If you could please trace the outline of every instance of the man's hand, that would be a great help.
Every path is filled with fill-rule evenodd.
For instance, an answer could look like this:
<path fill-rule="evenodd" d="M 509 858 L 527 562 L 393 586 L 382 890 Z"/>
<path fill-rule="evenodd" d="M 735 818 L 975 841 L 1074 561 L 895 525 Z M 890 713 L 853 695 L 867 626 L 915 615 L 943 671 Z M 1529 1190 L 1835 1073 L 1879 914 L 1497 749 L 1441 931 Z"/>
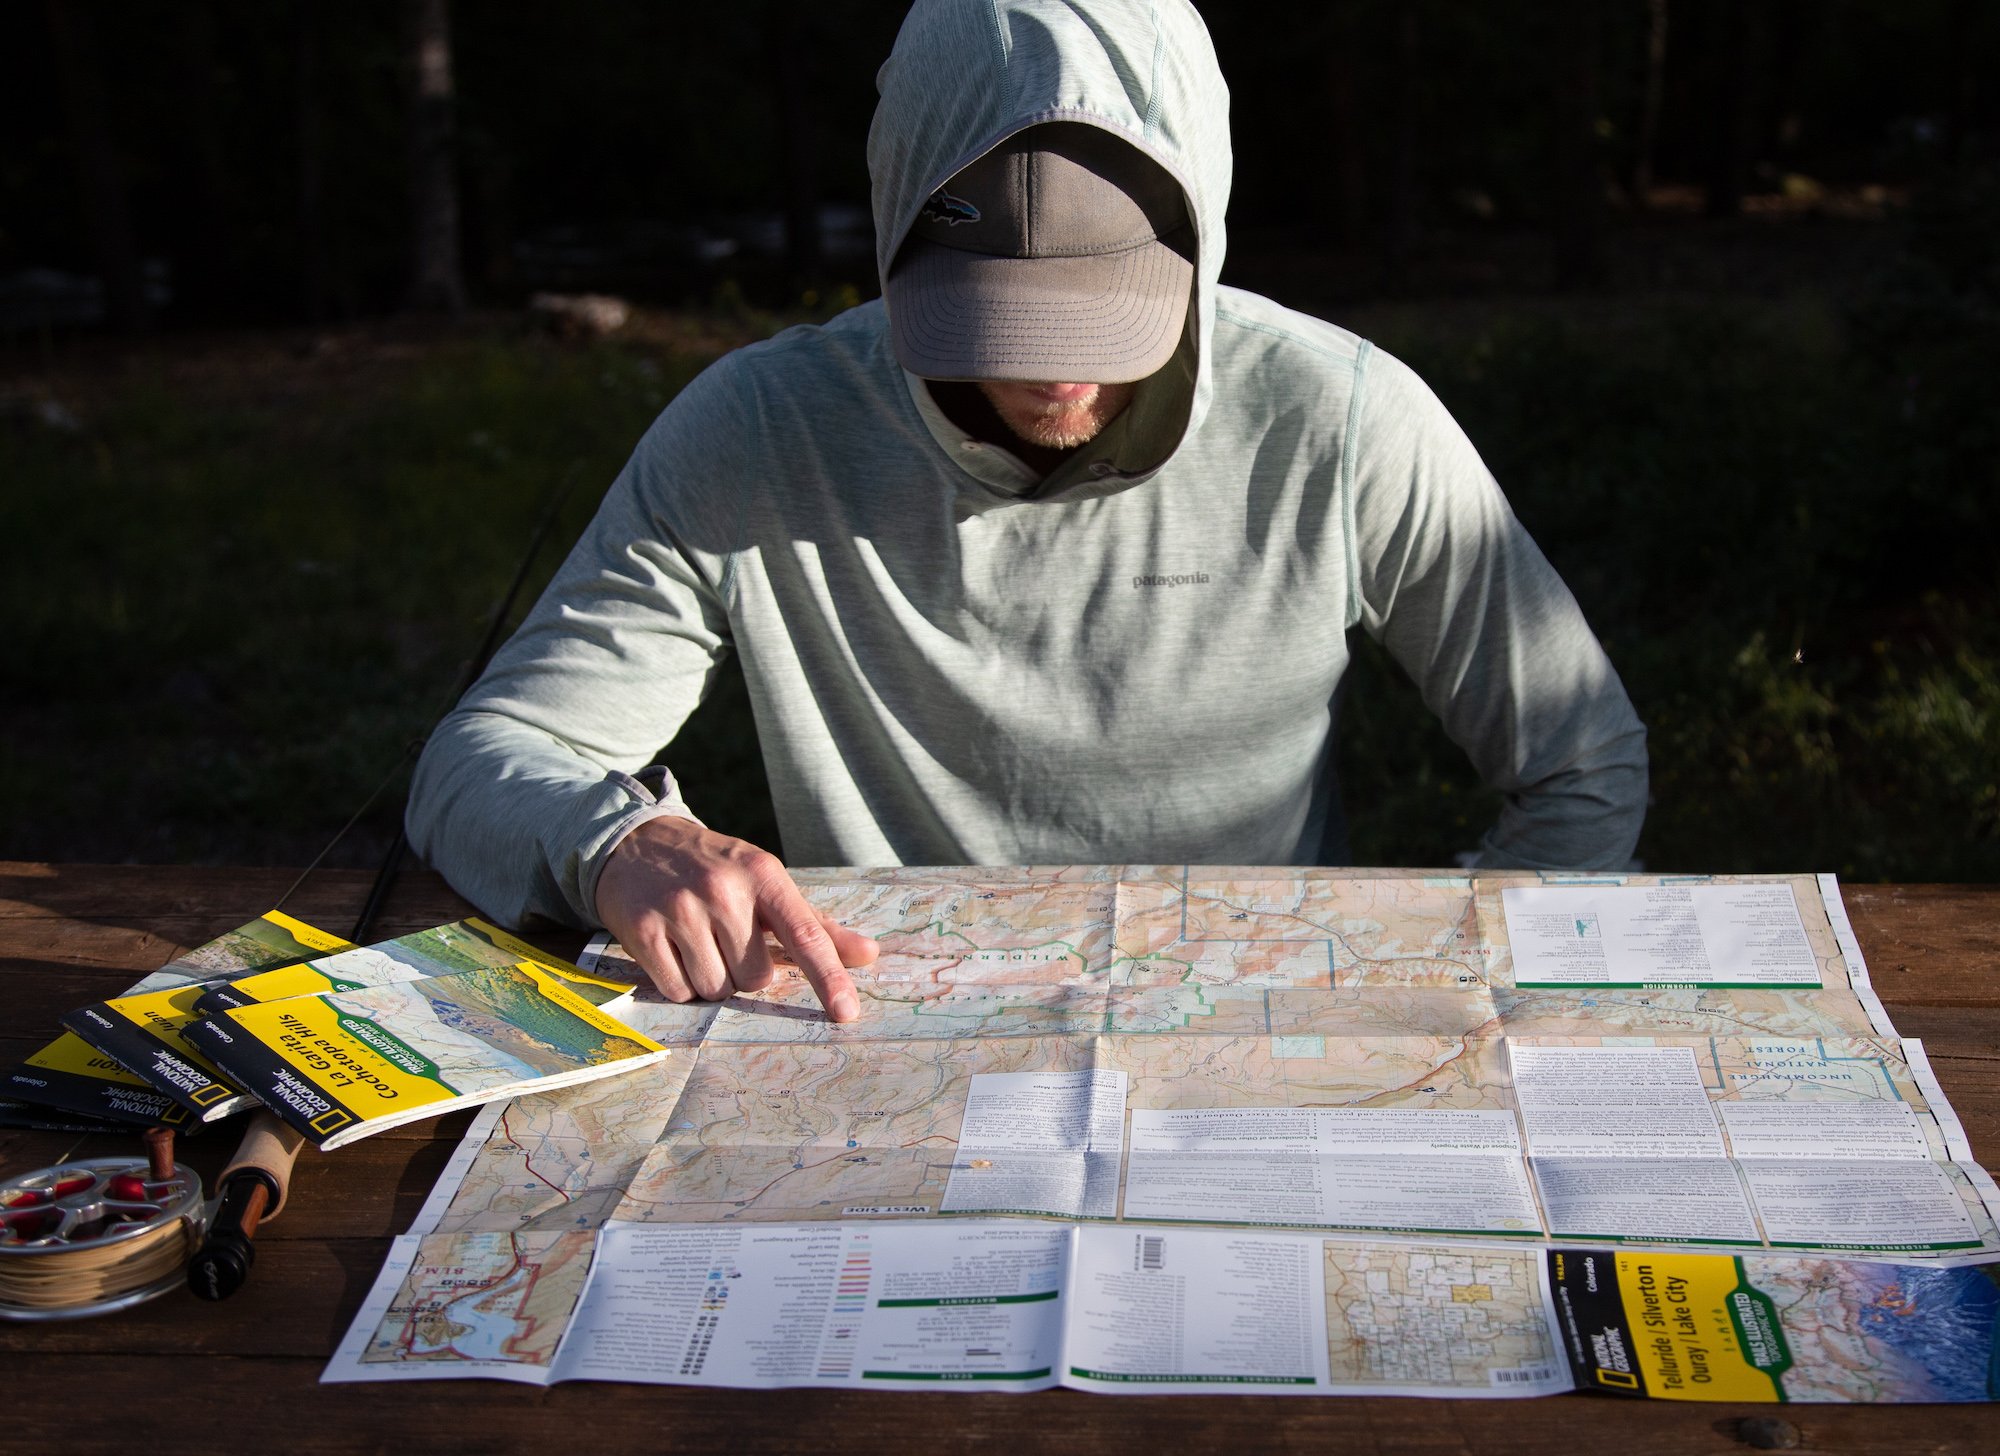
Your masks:
<path fill-rule="evenodd" d="M 849 1021 L 859 1016 L 859 998 L 846 968 L 871 964 L 879 952 L 877 943 L 819 913 L 804 899 L 778 858 L 744 841 L 710 831 L 692 820 L 665 816 L 644 822 L 618 843 L 600 875 L 595 902 L 602 923 L 671 1001 L 716 1000 L 769 985 L 775 973 L 763 934 L 768 927 L 807 978 L 833 1021 Z"/>

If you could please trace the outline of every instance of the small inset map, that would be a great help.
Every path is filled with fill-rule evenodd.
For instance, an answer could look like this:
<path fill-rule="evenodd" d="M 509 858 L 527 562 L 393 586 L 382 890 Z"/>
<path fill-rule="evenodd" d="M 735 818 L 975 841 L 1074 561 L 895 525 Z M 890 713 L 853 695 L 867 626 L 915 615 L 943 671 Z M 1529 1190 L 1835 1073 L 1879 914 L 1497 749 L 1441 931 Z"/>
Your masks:
<path fill-rule="evenodd" d="M 1448 1388 L 1486 1391 L 1515 1380 L 1563 1388 L 1563 1359 L 1550 1332 L 1540 1280 L 1541 1252 L 1329 1243 L 1325 1246 L 1327 1323 L 1332 1384 L 1338 1387 L 1399 1387 L 1430 1391 Z"/>

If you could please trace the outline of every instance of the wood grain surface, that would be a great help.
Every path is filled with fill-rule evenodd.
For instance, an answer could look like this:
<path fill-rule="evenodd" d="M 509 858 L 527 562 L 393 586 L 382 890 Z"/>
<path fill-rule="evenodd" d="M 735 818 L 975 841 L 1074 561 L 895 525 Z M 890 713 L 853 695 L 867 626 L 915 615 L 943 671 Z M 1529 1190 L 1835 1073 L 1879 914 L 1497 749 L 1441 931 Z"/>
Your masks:
<path fill-rule="evenodd" d="M 390 1237 L 408 1226 L 470 1118 L 464 1113 L 370 1137 L 333 1155 L 302 1154 L 287 1212 L 260 1234 L 256 1273 L 233 1301 L 211 1305 L 179 1292 L 112 1317 L 48 1324 L 0 1322 L 0 1452 L 403 1451 L 498 1452 L 536 1450 L 936 1453 L 1287 1451 L 1378 1453 L 1739 1453 L 1777 1442 L 1820 1453 L 2000 1452 L 2000 1406 L 1809 1407 L 1627 1402 L 1576 1395 L 1529 1401 L 968 1394 L 721 1390 L 572 1383 L 547 1390 L 482 1380 L 321 1387 L 317 1376 L 378 1271 Z M 297 877 L 284 870 L 0 863 L 0 1058 L 12 1060 L 47 1041 L 61 1011 L 117 992 L 167 959 L 268 909 Z M 1850 917 L 1880 994 L 1904 1035 L 1920 1036 L 1982 1162 L 2000 1166 L 2000 887 L 1844 886 Z M 456 919 L 470 910 L 434 873 L 410 871 L 400 880 L 370 938 L 384 938 Z M 0 1176 L 72 1158 L 139 1153 L 139 1140 L 0 1130 Z M 369 888 L 366 871 L 321 871 L 307 878 L 283 908 L 334 933 L 347 932 Z M 181 1158 L 211 1179 L 235 1148 L 234 1126 L 182 1141 Z M 565 932 L 528 937 L 560 955 L 574 955 L 582 937 Z"/>

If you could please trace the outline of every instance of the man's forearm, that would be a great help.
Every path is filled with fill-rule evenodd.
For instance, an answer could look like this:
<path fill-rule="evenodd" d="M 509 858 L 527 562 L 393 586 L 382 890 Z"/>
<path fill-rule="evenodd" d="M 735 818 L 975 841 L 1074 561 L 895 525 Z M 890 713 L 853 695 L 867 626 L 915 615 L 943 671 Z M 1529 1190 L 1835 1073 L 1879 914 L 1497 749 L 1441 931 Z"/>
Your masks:
<path fill-rule="evenodd" d="M 495 713 L 461 707 L 448 716 L 432 735 L 416 770 L 405 820 L 412 846 L 462 894 L 492 918 L 514 925 L 536 916 L 581 926 L 596 926 L 595 881 L 606 855 L 620 837 L 648 818 L 688 813 L 675 793 L 660 797 L 628 774 L 597 764 L 541 730 Z"/>

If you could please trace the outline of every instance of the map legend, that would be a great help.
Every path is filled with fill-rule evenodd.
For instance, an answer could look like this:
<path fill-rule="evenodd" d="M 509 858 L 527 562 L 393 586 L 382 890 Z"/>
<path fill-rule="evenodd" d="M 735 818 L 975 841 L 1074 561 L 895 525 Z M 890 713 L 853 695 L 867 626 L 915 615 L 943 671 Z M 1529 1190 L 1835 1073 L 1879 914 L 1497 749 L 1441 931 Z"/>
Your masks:
<path fill-rule="evenodd" d="M 851 1246 L 846 1252 L 838 1275 L 828 1328 L 817 1372 L 822 1378 L 845 1378 L 852 1374 L 858 1333 L 866 1312 L 872 1276 L 872 1255 L 864 1240 Z"/>
<path fill-rule="evenodd" d="M 683 1376 L 697 1376 L 701 1374 L 713 1343 L 716 1328 L 728 1302 L 729 1292 L 726 1272 L 719 1267 L 709 1269 L 705 1287 L 678 1373 Z"/>

